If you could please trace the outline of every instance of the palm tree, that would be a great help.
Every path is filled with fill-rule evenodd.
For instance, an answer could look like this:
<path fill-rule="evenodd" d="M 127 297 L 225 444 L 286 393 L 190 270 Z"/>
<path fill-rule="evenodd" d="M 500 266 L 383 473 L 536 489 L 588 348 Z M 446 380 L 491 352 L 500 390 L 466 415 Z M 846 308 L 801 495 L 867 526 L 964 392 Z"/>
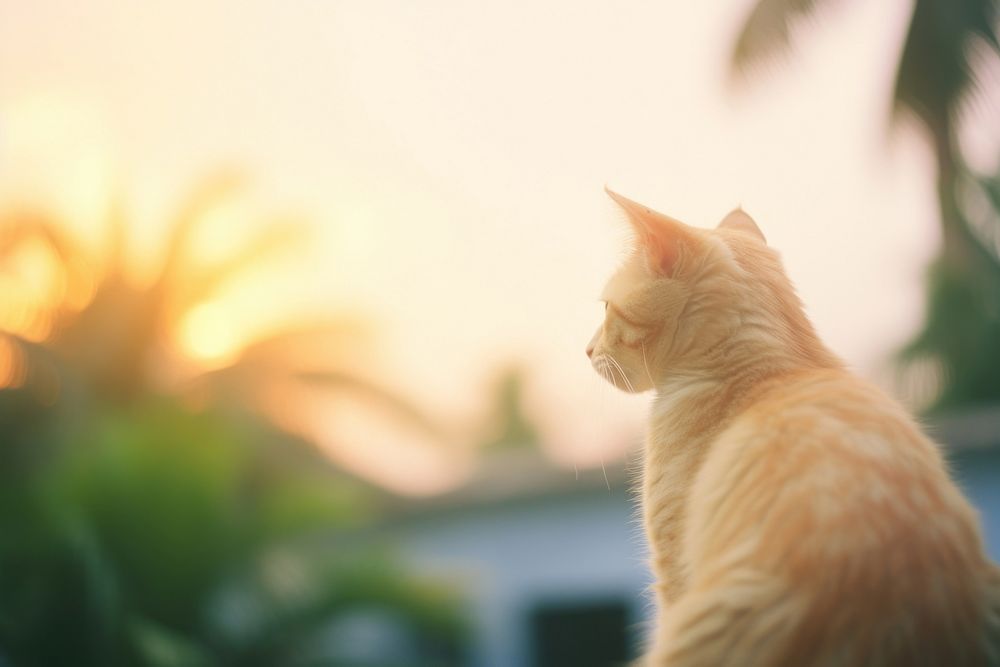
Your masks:
<path fill-rule="evenodd" d="M 502 451 L 523 449 L 535 447 L 540 440 L 537 430 L 530 416 L 525 413 L 525 402 L 524 389 L 526 374 L 522 368 L 513 364 L 501 370 L 494 382 L 492 413 L 484 430 L 485 435 L 480 448 L 484 451 Z"/>
<path fill-rule="evenodd" d="M 891 125 L 904 115 L 915 117 L 925 130 L 938 166 L 936 188 L 943 242 L 940 254 L 930 273 L 926 321 L 917 336 L 900 354 L 904 366 L 929 361 L 939 374 L 935 409 L 1000 400 L 1000 355 L 995 342 L 1000 331 L 1000 254 L 994 242 L 995 230 L 971 223 L 960 193 L 978 179 L 968 172 L 958 143 L 958 131 L 968 103 L 983 91 L 983 73 L 1000 61 L 1000 17 L 996 0 L 915 0 L 893 87 Z M 747 77 L 767 63 L 790 52 L 798 23 L 839 3 L 835 0 L 759 0 L 746 20 L 734 46 L 731 59 L 733 73 L 738 77 Z"/>
<path fill-rule="evenodd" d="M 435 436 L 441 436 L 433 424 L 404 399 L 370 379 L 337 366 L 354 351 L 348 341 L 358 330 L 358 323 L 346 318 L 281 328 L 268 337 L 246 341 L 240 354 L 226 365 L 187 375 L 182 386 L 172 381 L 177 366 L 191 363 L 178 357 L 176 340 L 177 323 L 257 262 L 304 239 L 307 227 L 295 220 L 274 220 L 255 236 L 241 242 L 223 259 L 201 265 L 191 259 L 192 238 L 208 213 L 237 195 L 244 180 L 229 171 L 205 180 L 184 202 L 170 225 L 164 257 L 154 278 L 146 286 L 130 281 L 126 267 L 126 224 L 120 204 L 108 215 L 109 251 L 103 270 L 96 272 L 81 244 L 65 232 L 53 217 L 33 211 L 14 211 L 0 218 L 0 264 L 28 243 L 42 244 L 55 260 L 52 269 L 60 274 L 55 281 L 64 286 L 61 301 L 31 304 L 33 312 L 20 320 L 44 324 L 42 333 L 31 336 L 0 324 L 0 338 L 27 382 L 44 383 L 56 370 L 51 364 L 58 362 L 61 372 L 72 375 L 58 380 L 79 384 L 80 394 L 113 403 L 127 403 L 156 393 L 193 391 L 220 401 L 239 402 L 256 412 L 261 406 L 251 388 L 290 382 L 305 390 L 352 393 L 395 416 L 400 416 Z M 70 304 L 74 286 L 92 286 L 84 306 Z M 322 348 L 323 356 L 312 356 L 304 366 L 296 350 Z"/>
<path fill-rule="evenodd" d="M 163 261 L 148 285 L 135 284 L 126 273 L 125 220 L 120 205 L 109 215 L 109 257 L 98 272 L 82 246 L 51 216 L 19 209 L 0 218 L 0 292 L 0 351 L 0 664 L 253 665 L 332 664 L 324 630 L 360 605 L 389 610 L 450 657 L 460 644 L 460 626 L 449 591 L 416 581 L 376 554 L 323 547 L 332 530 L 362 521 L 378 508 L 379 492 L 364 482 L 343 474 L 285 422 L 259 389 L 280 385 L 335 401 L 348 394 L 438 437 L 440 430 L 402 397 L 336 363 L 351 354 L 351 322 L 331 320 L 308 326 L 279 328 L 273 336 L 249 341 L 234 360 L 214 369 L 201 369 L 179 355 L 175 339 L 178 322 L 246 268 L 305 233 L 301 222 L 274 223 L 219 261 L 199 266 L 189 252 L 196 229 L 214 207 L 236 195 L 238 180 L 228 174 L 207 181 L 189 197 L 172 223 Z M 48 267 L 50 289 L 16 289 L 19 259 L 33 252 L 38 266 Z M 301 354 L 303 346 L 326 355 Z"/>

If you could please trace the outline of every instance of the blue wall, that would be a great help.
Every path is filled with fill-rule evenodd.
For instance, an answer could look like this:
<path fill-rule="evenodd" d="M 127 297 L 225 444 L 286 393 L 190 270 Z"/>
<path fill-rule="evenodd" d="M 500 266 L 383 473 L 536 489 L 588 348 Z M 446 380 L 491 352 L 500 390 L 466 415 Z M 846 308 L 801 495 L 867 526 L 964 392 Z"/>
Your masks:
<path fill-rule="evenodd" d="M 952 470 L 961 487 L 980 512 L 984 532 L 989 552 L 995 561 L 1000 561 L 1000 447 L 991 449 L 969 450 L 951 453 L 948 457 L 952 465 Z"/>
<path fill-rule="evenodd" d="M 468 593 L 471 615 L 477 630 L 470 664 L 475 667 L 506 667 L 531 664 L 530 612 L 539 604 L 578 604 L 614 599 L 628 603 L 634 653 L 638 653 L 652 607 L 647 594 L 650 579 L 641 528 L 631 499 L 624 487 L 611 490 L 508 502 L 465 509 L 458 508 L 415 519 L 392 529 L 392 536 L 405 559 L 419 571 L 454 580 Z"/>

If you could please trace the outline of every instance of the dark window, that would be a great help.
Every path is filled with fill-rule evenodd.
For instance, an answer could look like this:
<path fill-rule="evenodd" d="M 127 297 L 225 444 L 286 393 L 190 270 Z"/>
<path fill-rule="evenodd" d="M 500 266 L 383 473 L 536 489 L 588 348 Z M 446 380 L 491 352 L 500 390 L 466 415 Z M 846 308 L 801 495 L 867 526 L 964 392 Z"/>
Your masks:
<path fill-rule="evenodd" d="M 530 615 L 532 634 L 532 664 L 536 667 L 607 667 L 625 664 L 632 656 L 627 605 L 622 601 L 612 600 L 598 602 L 555 604 L 543 604 L 536 607 Z"/>

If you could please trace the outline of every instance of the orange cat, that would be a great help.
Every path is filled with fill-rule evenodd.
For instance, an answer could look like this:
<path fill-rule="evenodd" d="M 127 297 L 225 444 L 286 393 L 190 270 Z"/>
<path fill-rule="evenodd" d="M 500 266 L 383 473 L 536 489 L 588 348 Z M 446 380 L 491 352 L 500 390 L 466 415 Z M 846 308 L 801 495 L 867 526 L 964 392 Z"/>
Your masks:
<path fill-rule="evenodd" d="M 713 230 L 692 228 L 609 191 L 626 212 L 638 238 L 637 248 L 605 288 L 606 317 L 587 349 L 596 370 L 617 387 L 630 392 L 656 390 L 645 451 L 642 500 L 660 614 L 643 666 L 935 666 L 986 665 L 1000 661 L 1000 574 L 985 554 L 976 513 L 950 478 L 938 449 L 895 401 L 850 372 L 818 339 L 779 261 L 750 216 L 734 210 Z"/>

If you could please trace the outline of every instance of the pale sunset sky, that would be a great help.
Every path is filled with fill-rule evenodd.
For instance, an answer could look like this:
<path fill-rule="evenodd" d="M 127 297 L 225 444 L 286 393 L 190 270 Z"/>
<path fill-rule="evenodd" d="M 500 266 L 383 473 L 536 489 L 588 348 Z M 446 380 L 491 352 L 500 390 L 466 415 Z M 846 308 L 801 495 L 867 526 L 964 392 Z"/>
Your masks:
<path fill-rule="evenodd" d="M 5 3 L 0 11 L 0 189 L 5 197 L 41 195 L 72 211 L 84 237 L 98 239 L 92 216 L 113 186 L 125 186 L 137 215 L 136 238 L 148 258 L 155 250 L 169 206 L 197 179 L 219 165 L 239 165 L 253 175 L 256 196 L 305 212 L 316 225 L 316 239 L 278 270 L 245 279 L 211 306 L 233 345 L 274 319 L 345 310 L 368 317 L 377 336 L 378 374 L 437 414 L 468 420 L 486 409 L 486 391 L 498 370 L 515 361 L 528 372 L 530 406 L 556 459 L 568 466 L 593 467 L 635 445 L 645 402 L 601 385 L 583 351 L 602 315 L 599 290 L 621 257 L 626 226 L 603 192 L 604 185 L 696 226 L 712 226 L 738 203 L 754 216 L 773 247 L 779 249 L 823 338 L 857 369 L 872 376 L 917 326 L 921 315 L 921 275 L 937 244 L 932 160 L 913 127 L 887 138 L 888 95 L 909 2 L 848 3 L 805 41 L 794 63 L 737 95 L 726 87 L 726 58 L 747 2 L 411 2 L 404 0 L 124 3 L 113 0 Z M 442 463 L 416 450 L 401 456 L 388 448 L 333 452 L 348 466 L 403 491 L 428 492 L 454 484 L 459 472 L 411 474 Z M 202 240 L 208 254 L 246 230 L 221 223 Z"/>

